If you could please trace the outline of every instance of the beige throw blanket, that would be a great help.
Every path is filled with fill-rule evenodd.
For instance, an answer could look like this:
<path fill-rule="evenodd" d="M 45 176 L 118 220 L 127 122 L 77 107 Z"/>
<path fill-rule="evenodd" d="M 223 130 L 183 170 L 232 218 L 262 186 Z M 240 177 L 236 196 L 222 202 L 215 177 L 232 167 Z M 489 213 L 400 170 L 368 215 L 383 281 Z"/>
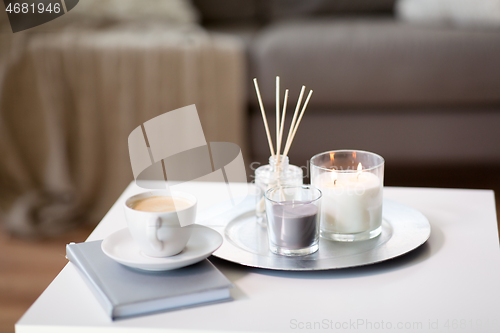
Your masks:
<path fill-rule="evenodd" d="M 223 141 L 236 143 L 244 149 L 243 131 L 244 105 L 244 64 L 243 47 L 237 40 L 221 35 L 212 35 L 195 26 L 174 29 L 168 26 L 156 25 L 140 26 L 101 29 L 68 29 L 55 33 L 26 34 L 12 37 L 7 33 L 1 34 L 0 69 L 0 198 L 2 225 L 12 233 L 23 236 L 35 236 L 55 234 L 82 222 L 97 223 L 133 178 L 128 154 L 127 139 L 131 131 L 143 122 L 165 112 L 192 104 L 196 104 L 207 141 Z"/>

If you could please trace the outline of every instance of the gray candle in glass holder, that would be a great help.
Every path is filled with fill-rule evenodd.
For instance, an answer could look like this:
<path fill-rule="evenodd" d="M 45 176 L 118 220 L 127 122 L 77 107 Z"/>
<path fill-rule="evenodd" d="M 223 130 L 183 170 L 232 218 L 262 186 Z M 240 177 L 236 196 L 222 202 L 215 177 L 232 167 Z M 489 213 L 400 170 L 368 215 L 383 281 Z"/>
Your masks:
<path fill-rule="evenodd" d="M 268 217 L 268 228 L 272 228 L 271 241 L 278 246 L 293 249 L 299 249 L 309 247 L 314 243 L 318 230 L 317 226 L 318 210 L 316 205 L 301 201 L 285 201 L 278 205 L 274 205 L 271 212 Z"/>
<path fill-rule="evenodd" d="M 317 251 L 319 247 L 319 208 L 321 193 L 318 189 L 307 186 L 286 186 L 272 188 L 266 192 L 266 211 L 268 223 L 268 229 L 269 245 L 271 252 L 282 255 L 305 255 L 313 253 Z"/>

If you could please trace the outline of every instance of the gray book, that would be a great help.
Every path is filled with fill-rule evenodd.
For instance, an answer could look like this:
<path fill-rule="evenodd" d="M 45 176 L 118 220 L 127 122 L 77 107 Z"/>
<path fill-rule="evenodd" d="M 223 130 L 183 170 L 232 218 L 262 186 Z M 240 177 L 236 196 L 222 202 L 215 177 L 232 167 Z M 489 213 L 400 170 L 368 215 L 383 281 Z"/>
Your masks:
<path fill-rule="evenodd" d="M 136 270 L 122 265 L 107 257 L 101 249 L 101 240 L 76 244 L 72 243 L 66 246 L 67 257 L 78 269 L 110 317 L 113 319 L 187 307 L 196 305 L 223 301 L 231 299 L 229 290 L 232 286 L 231 282 L 207 259 L 193 265 L 169 271 L 153 272 Z"/>

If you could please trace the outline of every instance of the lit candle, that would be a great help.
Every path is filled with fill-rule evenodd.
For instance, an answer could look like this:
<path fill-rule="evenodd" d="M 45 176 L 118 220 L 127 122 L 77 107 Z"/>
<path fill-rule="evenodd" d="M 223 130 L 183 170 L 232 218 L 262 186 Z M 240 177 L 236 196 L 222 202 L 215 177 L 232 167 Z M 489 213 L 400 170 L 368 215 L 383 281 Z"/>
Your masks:
<path fill-rule="evenodd" d="M 376 229 L 381 225 L 382 217 L 382 183 L 377 175 L 362 170 L 362 165 L 360 162 L 356 171 L 339 171 L 334 170 L 320 174 L 314 182 L 320 189 L 323 193 L 323 201 L 320 220 L 321 220 L 321 230 L 328 233 L 349 234 L 354 234 Z"/>

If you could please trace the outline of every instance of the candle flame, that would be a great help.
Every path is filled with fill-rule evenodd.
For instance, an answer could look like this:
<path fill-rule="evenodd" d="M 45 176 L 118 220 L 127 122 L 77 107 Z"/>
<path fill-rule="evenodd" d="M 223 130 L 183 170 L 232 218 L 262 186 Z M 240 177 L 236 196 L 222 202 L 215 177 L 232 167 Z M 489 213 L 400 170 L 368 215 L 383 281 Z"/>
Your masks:
<path fill-rule="evenodd" d="M 329 155 L 330 153 L 330 159 L 332 163 L 334 160 L 335 152 L 330 152 Z"/>
<path fill-rule="evenodd" d="M 359 177 L 362 172 L 362 170 L 363 168 L 361 163 L 359 163 L 357 167 L 357 176 L 356 176 L 359 181 Z"/>
<path fill-rule="evenodd" d="M 338 176 L 336 171 L 334 170 L 332 170 L 331 175 L 331 179 L 333 182 L 335 186 L 336 184 L 336 183 Z"/>

